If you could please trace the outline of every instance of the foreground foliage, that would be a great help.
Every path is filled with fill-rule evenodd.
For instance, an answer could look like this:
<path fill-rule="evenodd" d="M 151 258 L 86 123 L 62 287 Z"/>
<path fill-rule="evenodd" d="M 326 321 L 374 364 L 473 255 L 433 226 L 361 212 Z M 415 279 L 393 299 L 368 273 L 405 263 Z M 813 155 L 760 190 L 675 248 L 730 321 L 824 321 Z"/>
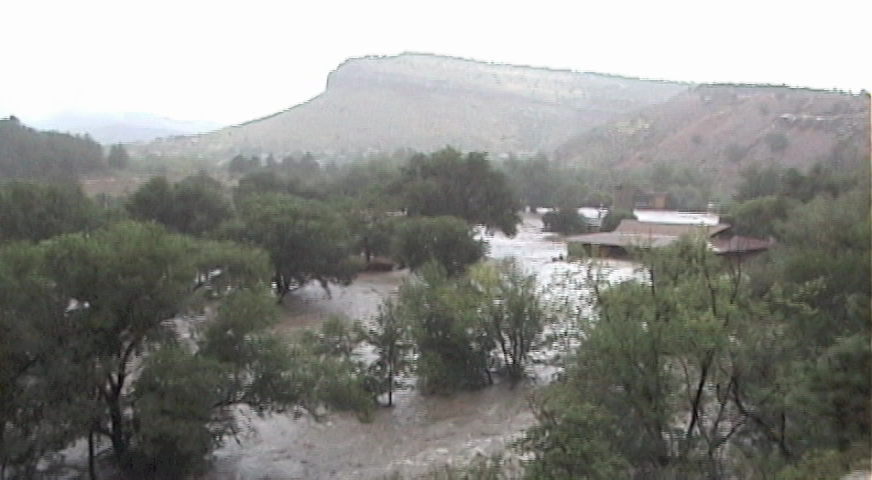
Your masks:
<path fill-rule="evenodd" d="M 159 226 L 125 222 L 85 235 L 71 233 L 34 246 L 14 244 L 0 250 L 0 280 L 3 310 L 0 320 L 0 386 L 0 469 L 6 478 L 32 478 L 43 456 L 84 438 L 89 441 L 92 458 L 101 439 L 108 440 L 116 464 L 131 475 L 173 479 L 204 466 L 206 455 L 237 430 L 235 408 L 243 405 L 262 415 L 299 407 L 313 410 L 329 398 L 321 385 L 342 383 L 345 379 L 328 363 L 266 332 L 275 319 L 274 304 L 264 289 L 270 266 L 266 253 L 220 242 L 199 241 L 168 233 Z M 211 284 L 225 297 L 202 333 L 188 333 L 186 315 L 197 311 L 199 290 Z"/>
<path fill-rule="evenodd" d="M 837 195 L 809 186 L 816 194 L 796 196 L 795 203 L 775 206 L 789 212 L 775 219 L 770 232 L 780 243 L 771 253 L 748 264 L 717 258 L 704 244 L 687 241 L 666 249 L 635 254 L 641 266 L 640 278 L 611 286 L 593 274 L 582 286 L 595 296 L 595 311 L 570 311 L 580 331 L 581 345 L 566 363 L 561 379 L 533 401 L 538 424 L 527 432 L 519 446 L 530 458 L 526 471 L 528 478 L 824 478 L 834 478 L 868 464 L 872 355 L 870 348 L 870 237 L 868 179 Z M 757 211 L 758 200 L 752 197 L 736 212 Z"/>

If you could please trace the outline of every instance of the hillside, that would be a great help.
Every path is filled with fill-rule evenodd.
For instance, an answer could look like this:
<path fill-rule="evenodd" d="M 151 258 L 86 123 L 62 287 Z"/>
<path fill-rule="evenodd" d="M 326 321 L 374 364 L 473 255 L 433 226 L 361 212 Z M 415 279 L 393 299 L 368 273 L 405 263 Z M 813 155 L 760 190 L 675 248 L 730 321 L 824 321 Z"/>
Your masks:
<path fill-rule="evenodd" d="M 870 108 L 869 96 L 777 87 L 706 85 L 680 94 L 660 105 L 650 107 L 579 134 L 557 149 L 556 158 L 568 164 L 585 166 L 630 169 L 663 163 L 689 166 L 700 169 L 723 187 L 730 187 L 740 169 L 753 164 L 772 164 L 804 168 L 821 161 L 838 168 L 845 161 L 869 156 Z"/>
<path fill-rule="evenodd" d="M 45 132 L 34 129 L 22 124 L 18 118 L 13 116 L 5 119 L 0 119 L 0 181 L 13 180 L 24 180 L 67 183 L 75 181 L 78 175 L 105 169 L 107 162 L 100 144 L 89 138 L 56 132 Z"/>
<path fill-rule="evenodd" d="M 147 142 L 162 137 L 191 134 L 216 130 L 222 126 L 217 123 L 182 121 L 141 113 L 100 113 L 66 112 L 48 118 L 30 122 L 34 127 L 44 130 L 53 130 L 78 134 L 87 134 L 97 141 L 105 145 L 117 143 L 140 142 Z"/>
<path fill-rule="evenodd" d="M 429 150 L 451 145 L 461 148 L 501 152 L 550 151 L 578 132 L 611 120 L 621 114 L 661 102 L 690 87 L 686 84 L 632 79 L 613 76 L 494 64 L 426 54 L 403 54 L 398 56 L 354 58 L 345 62 L 328 76 L 326 92 L 305 103 L 268 117 L 203 135 L 163 139 L 134 148 L 138 154 L 198 155 L 222 158 L 238 153 L 252 154 L 303 151 L 330 153 L 407 148 Z"/>

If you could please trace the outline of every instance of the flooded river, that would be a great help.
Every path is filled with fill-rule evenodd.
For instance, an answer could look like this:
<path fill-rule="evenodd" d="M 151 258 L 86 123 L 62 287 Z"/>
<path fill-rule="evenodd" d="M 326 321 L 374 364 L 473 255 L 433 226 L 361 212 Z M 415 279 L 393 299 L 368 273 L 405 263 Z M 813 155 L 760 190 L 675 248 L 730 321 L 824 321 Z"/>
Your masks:
<path fill-rule="evenodd" d="M 262 419 L 250 416 L 248 432 L 237 442 L 231 441 L 216 453 L 216 464 L 208 480 L 237 479 L 241 480 L 288 479 L 380 479 L 397 472 L 410 477 L 450 463 L 463 463 L 479 454 L 488 454 L 500 451 L 534 420 L 527 406 L 527 395 L 535 385 L 523 385 L 513 388 L 506 385 L 495 385 L 483 390 L 446 397 L 423 397 L 413 390 L 397 393 L 395 407 L 380 409 L 371 423 L 360 423 L 355 416 L 334 414 L 319 423 L 306 418 L 295 420 L 291 416 L 277 415 Z M 291 329 L 317 325 L 326 318 L 338 316 L 350 319 L 364 319 L 376 313 L 382 300 L 396 291 L 406 272 L 363 274 L 349 287 L 332 287 L 330 298 L 318 285 L 307 286 L 287 299 L 284 328 Z M 514 239 L 498 234 L 487 237 L 492 258 L 516 257 L 524 267 L 537 274 L 542 282 L 548 282 L 556 275 L 580 267 L 551 260 L 565 253 L 565 245 L 541 233 L 541 222 L 535 216 L 527 216 Z"/>

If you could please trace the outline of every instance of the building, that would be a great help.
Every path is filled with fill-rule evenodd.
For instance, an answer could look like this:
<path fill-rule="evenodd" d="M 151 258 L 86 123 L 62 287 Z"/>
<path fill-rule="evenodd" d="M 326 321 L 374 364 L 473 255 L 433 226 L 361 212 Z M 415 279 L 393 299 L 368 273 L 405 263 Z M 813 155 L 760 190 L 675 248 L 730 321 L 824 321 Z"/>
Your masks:
<path fill-rule="evenodd" d="M 612 207 L 614 209 L 631 211 L 635 209 L 656 209 L 661 210 L 668 208 L 669 198 L 668 192 L 646 192 L 634 186 L 618 185 L 614 189 Z"/>
<path fill-rule="evenodd" d="M 626 258 L 632 249 L 660 248 L 668 246 L 682 238 L 690 236 L 705 239 L 712 250 L 717 254 L 738 262 L 767 250 L 771 245 L 772 241 L 730 235 L 730 225 L 721 223 L 715 217 L 715 221 L 689 223 L 648 222 L 637 220 L 623 220 L 614 231 L 579 235 L 567 237 L 568 253 L 573 256 L 588 256 L 612 258 Z M 678 212 L 672 212 L 680 219 L 682 214 Z"/>

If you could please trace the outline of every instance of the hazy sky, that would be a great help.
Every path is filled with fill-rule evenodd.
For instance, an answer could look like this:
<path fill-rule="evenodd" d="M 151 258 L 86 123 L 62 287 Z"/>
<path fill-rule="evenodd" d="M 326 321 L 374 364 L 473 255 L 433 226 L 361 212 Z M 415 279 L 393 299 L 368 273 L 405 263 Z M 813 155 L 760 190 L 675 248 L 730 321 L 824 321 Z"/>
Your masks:
<path fill-rule="evenodd" d="M 872 2 L 862 0 L 814 2 L 748 0 L 709 2 L 698 0 L 628 1 L 452 1 L 335 1 L 327 0 L 223 1 L 153 0 L 136 2 L 113 0 L 11 1 L 4 2 L 0 20 L 0 117 L 14 113 L 26 120 L 65 110 L 146 112 L 182 119 L 235 123 L 276 112 L 322 92 L 328 73 L 348 57 L 422 51 L 500 62 L 688 81 L 764 82 L 849 90 L 872 89 L 868 26 Z"/>

